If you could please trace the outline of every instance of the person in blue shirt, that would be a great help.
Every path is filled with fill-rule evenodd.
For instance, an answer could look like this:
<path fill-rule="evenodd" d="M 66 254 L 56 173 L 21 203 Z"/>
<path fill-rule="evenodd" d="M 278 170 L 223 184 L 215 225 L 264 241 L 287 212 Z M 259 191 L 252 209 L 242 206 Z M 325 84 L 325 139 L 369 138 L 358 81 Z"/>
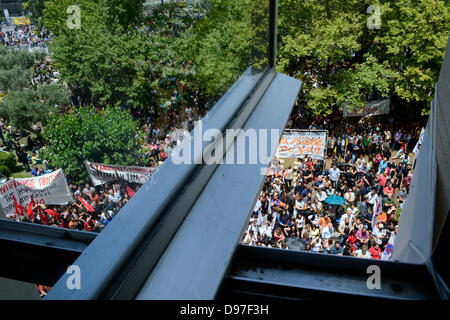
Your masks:
<path fill-rule="evenodd" d="M 36 165 L 33 165 L 33 169 L 31 171 L 31 175 L 34 176 L 38 176 L 39 174 L 38 169 Z"/>
<path fill-rule="evenodd" d="M 331 248 L 330 253 L 332 254 L 341 255 L 343 254 L 343 250 L 341 246 L 340 245 L 339 241 L 335 241 L 334 246 Z"/>
<path fill-rule="evenodd" d="M 283 229 L 287 227 L 288 218 L 285 212 L 284 212 L 277 214 L 277 219 L 278 227 L 281 227 Z"/>
<path fill-rule="evenodd" d="M 108 214 L 110 213 L 106 213 L 105 216 L 105 218 L 103 222 L 105 227 L 106 226 L 108 225 L 106 224 L 109 224 L 113 218 Z"/>
<path fill-rule="evenodd" d="M 382 174 L 388 165 L 388 162 L 386 157 L 385 157 L 380 161 L 379 170 L 379 174 Z"/>

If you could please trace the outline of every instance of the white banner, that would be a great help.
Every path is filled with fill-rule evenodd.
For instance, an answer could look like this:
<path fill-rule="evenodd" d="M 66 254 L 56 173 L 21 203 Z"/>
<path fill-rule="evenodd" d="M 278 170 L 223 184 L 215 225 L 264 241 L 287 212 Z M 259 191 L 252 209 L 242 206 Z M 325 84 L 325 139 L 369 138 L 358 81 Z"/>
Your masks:
<path fill-rule="evenodd" d="M 353 107 L 347 104 L 344 104 L 343 116 L 346 117 L 369 116 L 368 117 L 377 115 L 388 114 L 390 110 L 390 99 L 386 99 L 384 100 L 367 102 L 366 106 L 362 107 Z"/>
<path fill-rule="evenodd" d="M 34 201 L 38 204 L 55 205 L 63 205 L 68 204 L 69 201 L 74 201 L 71 196 L 62 168 L 56 171 L 45 175 L 30 178 L 14 179 L 7 182 L 0 187 L 0 204 L 7 218 L 15 214 L 14 196 L 18 203 L 26 210 L 31 200 L 30 196 L 33 196 Z"/>
<path fill-rule="evenodd" d="M 277 150 L 277 158 L 303 158 L 310 157 L 314 159 L 318 159 L 323 160 L 325 156 L 327 133 L 325 132 L 292 131 L 284 133 Z"/>
<path fill-rule="evenodd" d="M 96 186 L 100 185 L 117 180 L 117 174 L 121 180 L 122 179 L 131 183 L 136 183 L 143 184 L 149 179 L 151 175 L 156 169 L 149 167 L 133 167 L 113 165 L 101 164 L 92 163 L 85 161 L 85 165 L 93 184 Z"/>

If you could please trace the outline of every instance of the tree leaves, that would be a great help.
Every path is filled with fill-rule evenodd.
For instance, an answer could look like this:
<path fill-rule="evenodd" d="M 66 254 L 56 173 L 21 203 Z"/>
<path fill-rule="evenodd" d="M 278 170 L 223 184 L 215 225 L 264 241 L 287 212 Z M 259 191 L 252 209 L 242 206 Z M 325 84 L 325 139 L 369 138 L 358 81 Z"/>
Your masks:
<path fill-rule="evenodd" d="M 62 168 L 70 177 L 81 180 L 87 180 L 87 175 L 82 162 L 87 161 L 110 164 L 125 165 L 137 165 L 137 160 L 139 156 L 139 149 L 136 137 L 140 135 L 137 129 L 138 125 L 129 112 L 113 107 L 108 107 L 99 111 L 93 106 L 78 108 L 61 117 L 56 115 L 51 116 L 49 123 L 43 135 L 48 142 L 48 146 L 45 151 L 45 156 L 53 166 Z"/>
<path fill-rule="evenodd" d="M 50 114 L 58 112 L 57 106 L 66 106 L 69 102 L 68 90 L 63 85 L 55 84 L 45 84 L 40 86 L 37 91 L 28 88 L 21 91 L 11 91 L 5 96 L 0 104 L 0 112 L 1 116 L 9 120 L 15 128 L 31 129 L 32 125 L 37 122 L 40 122 L 45 125 Z"/>
<path fill-rule="evenodd" d="M 424 109 L 428 109 L 434 86 L 438 78 L 450 29 L 449 3 L 441 0 L 371 1 L 363 1 L 349 0 L 345 1 L 321 0 L 302 1 L 298 0 L 282 0 L 280 4 L 279 24 L 280 44 L 278 65 L 281 71 L 303 77 L 305 90 L 311 89 L 306 97 L 307 104 L 316 113 L 327 113 L 328 107 L 335 106 L 342 107 L 344 102 L 359 105 L 364 103 L 369 95 L 381 97 L 396 95 L 407 101 L 420 101 Z M 369 30 L 366 23 L 369 16 L 365 11 L 371 5 L 379 5 L 381 14 L 381 29 Z M 319 88 L 312 88 L 315 81 Z M 322 103 L 331 103 L 328 105 L 319 105 Z"/>

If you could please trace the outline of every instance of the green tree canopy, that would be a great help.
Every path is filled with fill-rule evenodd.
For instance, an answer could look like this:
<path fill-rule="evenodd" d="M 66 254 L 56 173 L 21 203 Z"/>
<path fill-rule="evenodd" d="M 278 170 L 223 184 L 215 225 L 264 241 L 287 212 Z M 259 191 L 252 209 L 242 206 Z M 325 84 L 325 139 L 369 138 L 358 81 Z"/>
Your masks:
<path fill-rule="evenodd" d="M 124 111 L 114 107 L 108 107 L 98 112 L 93 106 L 78 108 L 62 116 L 52 115 L 43 135 L 48 143 L 44 155 L 51 165 L 62 169 L 75 180 L 84 181 L 88 179 L 84 165 L 84 161 L 89 161 L 101 163 L 123 165 L 137 165 L 136 160 L 139 156 L 138 137 L 140 137 L 137 123 L 128 111 Z"/>
<path fill-rule="evenodd" d="M 418 101 L 428 108 L 434 86 L 438 78 L 450 26 L 449 4 L 442 0 L 372 1 L 346 0 L 312 0 L 308 1 L 292 0 L 280 0 L 279 32 L 280 36 L 279 63 L 280 71 L 289 73 L 305 80 L 304 88 L 308 105 L 315 114 L 326 114 L 331 112 L 330 107 L 335 105 L 342 107 L 345 102 L 355 105 L 364 104 L 369 93 L 379 98 L 395 95 L 407 101 Z M 371 15 L 366 12 L 369 5 L 377 5 L 380 9 L 380 29 L 368 29 L 367 21 Z M 311 81 L 309 76 L 313 74 L 315 78 Z"/>
<path fill-rule="evenodd" d="M 179 56 L 185 61 L 190 61 L 193 67 L 193 79 L 203 90 L 203 94 L 210 96 L 217 96 L 225 92 L 250 65 L 258 69 L 263 68 L 267 63 L 267 56 L 268 38 L 267 34 L 269 17 L 269 1 L 235 0 L 212 0 L 206 17 L 191 29 L 186 31 L 176 45 Z"/>
<path fill-rule="evenodd" d="M 51 113 L 58 113 L 58 106 L 67 106 L 69 103 L 69 94 L 65 86 L 58 84 L 46 84 L 39 86 L 37 90 L 27 88 L 20 91 L 10 91 L 3 99 L 0 103 L 0 115 L 4 118 L 10 121 L 15 128 L 18 128 L 31 130 L 33 124 L 40 121 L 44 126 L 47 122 L 48 118 Z"/>
<path fill-rule="evenodd" d="M 77 1 L 81 11 L 81 30 L 69 30 L 66 25 L 66 20 L 68 16 L 66 12 L 67 6 L 72 4 L 71 0 L 48 1 L 44 12 L 43 25 L 57 35 L 51 46 L 55 67 L 59 70 L 61 79 L 72 88 L 79 87 L 87 89 L 92 93 L 92 102 L 98 105 L 113 105 L 126 102 L 136 108 L 148 107 L 154 103 L 157 98 L 154 91 L 158 86 L 159 81 L 166 73 L 165 62 L 175 55 L 170 50 L 173 40 L 158 33 L 151 36 L 141 28 L 143 1 L 119 0 L 110 1 L 102 0 L 93 1 L 83 0 Z"/>
<path fill-rule="evenodd" d="M 31 85 L 31 69 L 36 61 L 41 61 L 45 56 L 41 53 L 31 53 L 27 51 L 14 51 L 10 50 L 4 46 L 0 46 L 0 91 L 6 92 L 10 90 L 17 90 L 30 87 Z"/>

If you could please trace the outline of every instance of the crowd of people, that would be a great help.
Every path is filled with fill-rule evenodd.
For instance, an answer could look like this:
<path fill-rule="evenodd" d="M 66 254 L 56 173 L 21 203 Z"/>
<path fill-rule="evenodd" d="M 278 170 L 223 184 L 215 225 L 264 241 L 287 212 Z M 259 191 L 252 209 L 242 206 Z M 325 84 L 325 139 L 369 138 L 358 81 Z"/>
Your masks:
<path fill-rule="evenodd" d="M 45 84 L 58 83 L 59 81 L 59 72 L 53 68 L 48 60 L 45 61 L 37 62 L 33 68 L 32 78 L 31 80 L 32 84 L 34 87 L 38 87 L 40 85 Z"/>
<path fill-rule="evenodd" d="M 306 108 L 301 108 L 303 98 L 300 98 L 298 108 L 292 114 L 288 124 L 290 129 L 311 129 L 328 131 L 326 160 L 309 159 L 296 159 L 296 166 L 284 166 L 276 165 L 267 177 L 242 239 L 242 244 L 300 250 L 311 252 L 379 259 L 387 259 L 392 253 L 401 212 L 408 195 L 414 168 L 413 154 L 417 155 L 420 150 L 421 123 L 402 124 L 395 122 L 390 115 L 368 118 L 346 119 L 337 112 L 328 117 L 311 116 Z M 342 204 L 329 204 L 332 195 L 342 199 Z"/>
<path fill-rule="evenodd" d="M 39 31 L 35 26 L 31 25 L 23 25 L 25 26 L 17 25 L 5 25 L 0 32 L 0 43 L 8 47 L 14 47 L 19 48 L 24 46 L 32 48 L 47 48 L 48 44 L 52 38 L 52 34 L 44 29 Z"/>
<path fill-rule="evenodd" d="M 141 156 L 136 162 L 136 166 L 145 166 L 158 167 L 166 160 L 176 145 L 180 143 L 186 130 L 190 131 L 193 127 L 193 123 L 203 117 L 213 104 L 211 101 L 203 101 L 198 90 L 181 84 L 175 79 L 169 79 L 171 83 L 161 83 L 161 87 L 171 95 L 163 105 L 150 107 L 148 110 L 136 109 L 131 110 L 135 118 L 140 121 L 141 126 L 146 135 L 141 144 Z M 96 187 L 88 186 L 81 188 L 71 182 L 70 187 L 74 201 L 65 206 L 47 206 L 43 211 L 39 209 L 40 205 L 35 205 L 30 215 L 16 215 L 12 218 L 26 222 L 45 224 L 66 228 L 100 232 L 119 210 L 129 200 L 130 195 L 117 185 L 108 185 Z M 15 152 L 18 162 L 22 164 L 25 170 L 35 177 L 52 172 L 46 159 L 42 158 L 41 151 L 45 146 L 45 142 L 37 138 L 33 139 L 28 132 L 16 130 L 12 125 L 1 120 L 0 125 L 0 137 L 2 141 L 2 151 Z M 0 34 L 0 39 L 5 45 L 12 46 L 16 44 L 15 39 L 23 39 L 21 45 L 33 43 L 42 43 L 52 40 L 43 30 L 40 35 L 32 35 L 36 30 L 33 26 L 19 27 L 15 26 L 14 30 Z M 32 85 L 36 87 L 45 83 L 58 82 L 58 72 L 54 70 L 48 59 L 37 62 L 33 69 L 31 79 Z M 89 94 L 80 89 L 74 88 L 71 92 L 71 100 L 75 106 L 87 105 L 89 101 Z M 181 16 L 182 24 L 195 19 L 195 13 L 187 11 Z M 18 141 L 27 136 L 27 143 L 22 145 Z M 176 20 L 168 29 L 178 28 Z M 83 201 L 78 197 L 79 190 L 86 191 L 81 193 Z M 137 190 L 138 186 L 133 184 L 132 188 Z M 43 130 L 35 125 L 36 131 Z M 158 17 L 157 13 L 149 16 Z M 94 211 L 90 211 L 91 205 Z M 62 113 L 68 110 L 61 110 Z"/>
<path fill-rule="evenodd" d="M 26 222 L 46 225 L 76 230 L 92 232 L 101 232 L 108 224 L 119 212 L 121 208 L 125 205 L 139 188 L 139 185 L 134 185 L 116 182 L 95 187 L 90 184 L 86 184 L 83 186 L 72 184 L 68 185 L 73 200 L 66 205 L 62 206 L 47 205 L 35 203 L 28 204 L 27 208 L 23 208 L 23 214 L 16 214 L 15 219 L 21 222 Z"/>

